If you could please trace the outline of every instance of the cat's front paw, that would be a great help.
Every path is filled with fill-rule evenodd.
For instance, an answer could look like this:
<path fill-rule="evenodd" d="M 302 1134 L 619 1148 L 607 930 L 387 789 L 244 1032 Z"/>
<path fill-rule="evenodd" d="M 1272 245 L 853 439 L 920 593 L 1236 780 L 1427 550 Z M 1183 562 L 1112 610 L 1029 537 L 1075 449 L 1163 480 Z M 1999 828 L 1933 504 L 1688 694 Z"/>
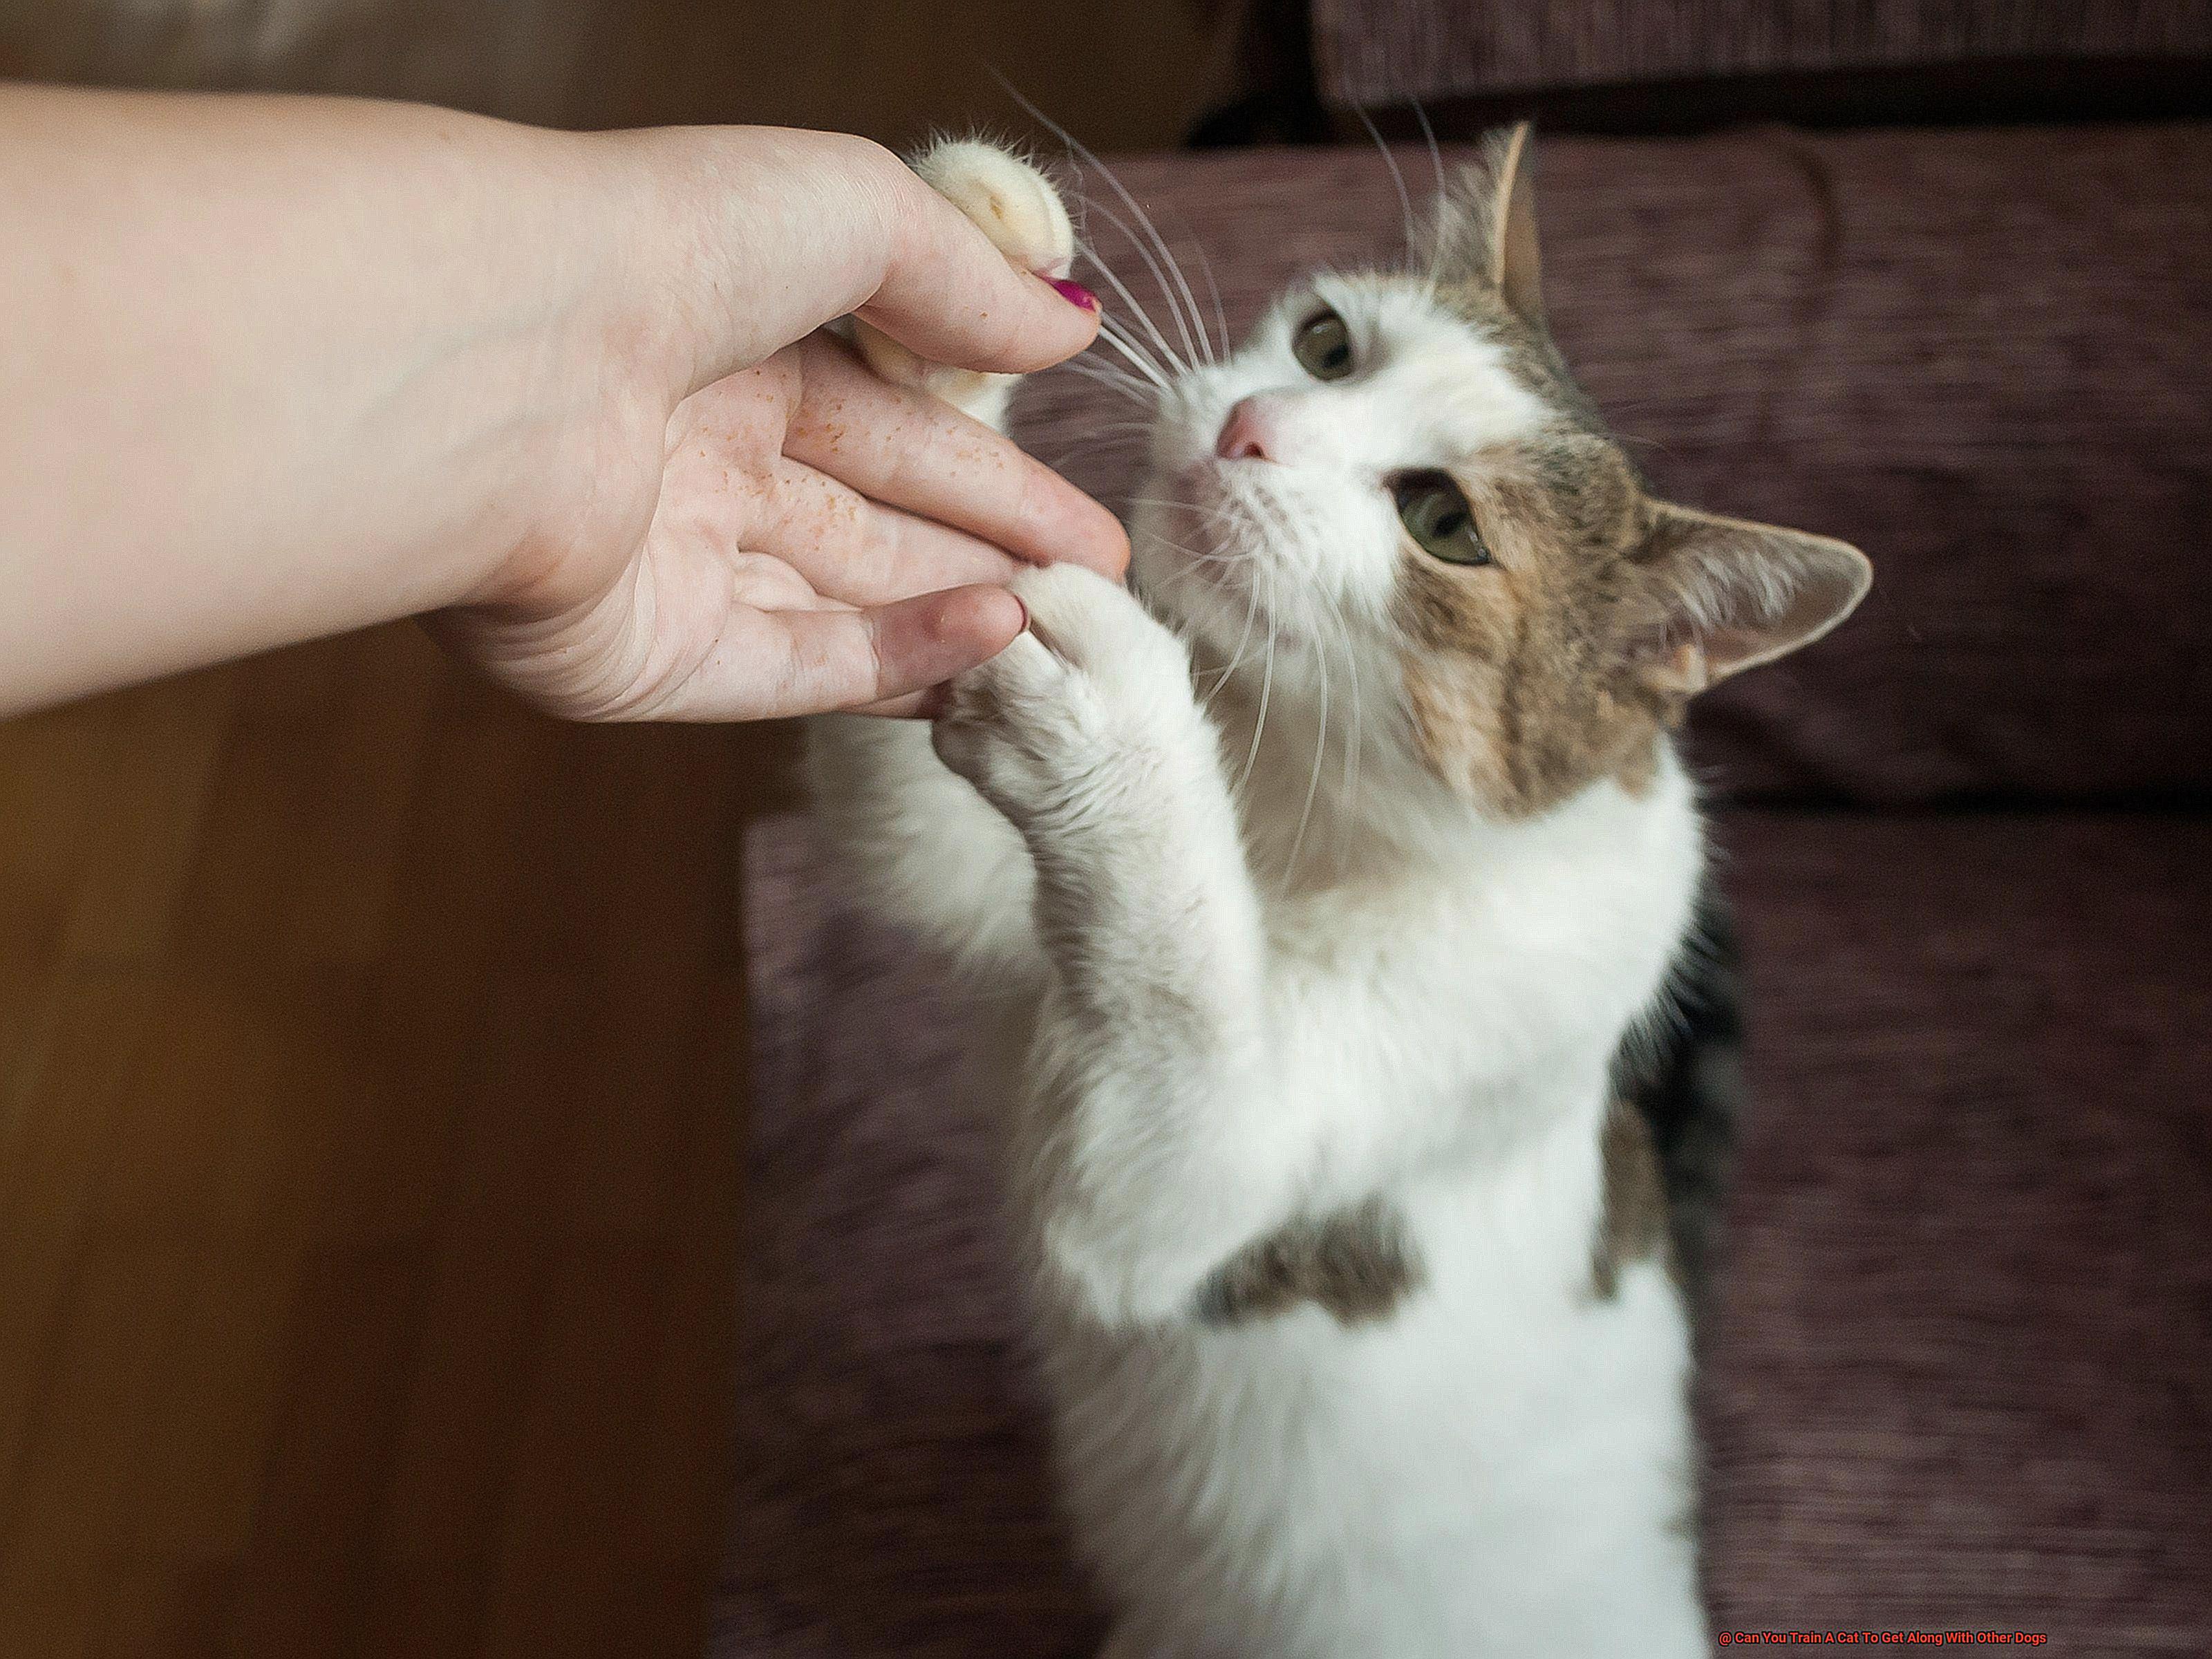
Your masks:
<path fill-rule="evenodd" d="M 1066 277 L 1076 250 L 1072 222 L 1057 190 L 1049 179 L 1032 163 L 994 144 L 975 139 L 945 139 L 916 155 L 912 164 L 917 174 L 978 226 L 1012 264 L 1050 279 Z"/>
<path fill-rule="evenodd" d="M 1030 628 L 998 656 L 955 681 L 933 734 L 937 753 L 1018 827 L 1088 823 L 1216 766 L 1213 734 L 1193 702 L 1185 647 L 1121 586 L 1084 568 L 1066 564 L 1019 572 L 1010 585 L 1030 611 Z"/>
<path fill-rule="evenodd" d="M 982 141 L 946 139 L 934 143 L 915 157 L 911 164 L 918 176 L 976 224 L 1012 264 L 1047 278 L 1066 278 L 1074 260 L 1075 239 L 1070 217 L 1055 187 L 1041 170 L 1006 149 Z M 892 382 L 928 392 L 988 424 L 1000 426 L 1016 376 L 984 374 L 928 362 L 868 325 L 855 321 L 854 342 L 872 368 Z"/>

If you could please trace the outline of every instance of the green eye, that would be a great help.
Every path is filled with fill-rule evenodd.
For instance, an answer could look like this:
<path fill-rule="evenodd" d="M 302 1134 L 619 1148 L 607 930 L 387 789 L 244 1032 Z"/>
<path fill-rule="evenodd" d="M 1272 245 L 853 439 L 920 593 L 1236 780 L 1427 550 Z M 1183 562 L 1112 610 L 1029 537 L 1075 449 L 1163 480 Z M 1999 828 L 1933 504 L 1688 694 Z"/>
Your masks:
<path fill-rule="evenodd" d="M 1395 490 L 1400 518 L 1409 535 L 1425 551 L 1446 562 L 1468 566 L 1486 565 L 1492 562 L 1463 492 L 1448 476 L 1434 471 L 1408 474 L 1395 483 Z"/>
<path fill-rule="evenodd" d="M 1318 380 L 1327 381 L 1346 378 L 1353 369 L 1353 354 L 1347 325 L 1334 310 L 1324 309 L 1300 326 L 1293 338 L 1293 353 L 1300 366 Z"/>

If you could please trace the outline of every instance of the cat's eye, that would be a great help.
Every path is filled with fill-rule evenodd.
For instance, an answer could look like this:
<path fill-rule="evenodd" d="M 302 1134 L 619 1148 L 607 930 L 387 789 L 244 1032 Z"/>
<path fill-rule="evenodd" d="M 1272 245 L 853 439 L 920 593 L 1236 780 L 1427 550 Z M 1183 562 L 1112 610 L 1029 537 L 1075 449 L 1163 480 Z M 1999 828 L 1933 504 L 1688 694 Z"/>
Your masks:
<path fill-rule="evenodd" d="M 1394 485 L 1399 515 L 1407 532 L 1425 552 L 1443 562 L 1465 566 L 1486 565 L 1492 561 L 1464 494 L 1453 480 L 1441 472 L 1425 471 L 1403 475 Z"/>
<path fill-rule="evenodd" d="M 1316 379 L 1326 381 L 1343 379 L 1352 372 L 1354 365 L 1352 347 L 1347 325 L 1335 311 L 1325 308 L 1300 325 L 1293 338 L 1293 353 L 1300 366 Z"/>

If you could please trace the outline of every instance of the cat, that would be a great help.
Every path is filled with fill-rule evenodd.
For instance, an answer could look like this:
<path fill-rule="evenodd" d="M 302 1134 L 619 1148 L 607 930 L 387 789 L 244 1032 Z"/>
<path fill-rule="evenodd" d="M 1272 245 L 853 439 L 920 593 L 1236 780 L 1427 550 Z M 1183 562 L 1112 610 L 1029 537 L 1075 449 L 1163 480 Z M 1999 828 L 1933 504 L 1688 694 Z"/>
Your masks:
<path fill-rule="evenodd" d="M 1136 592 L 1073 566 L 1021 572 L 1029 630 L 954 684 L 933 727 L 840 716 L 817 726 L 809 761 L 819 811 L 866 902 L 937 945 L 986 996 L 1013 1227 L 1024 1258 L 1065 1508 L 1115 1622 L 1109 1659 L 1469 1659 L 1470 1655 L 1687 1656 L 1710 1650 L 1698 1583 L 1690 1319 L 1669 1218 L 1650 1122 L 1624 1100 L 1631 1036 L 1656 1018 L 1701 893 L 1701 820 L 1670 736 L 1698 691 L 1816 639 L 1850 614 L 1871 583 L 1869 562 L 1844 544 L 1659 501 L 1573 383 L 1545 325 L 1524 127 L 1493 135 L 1441 199 L 1425 258 L 1410 268 L 1297 282 L 1226 359 L 1159 368 L 1146 484 L 1129 518 Z M 970 141 L 933 147 L 916 166 L 1024 268 L 1064 275 L 1075 251 L 1065 209 L 1045 176 L 1005 150 Z M 1000 421 L 1006 383 L 921 362 L 861 326 L 855 343 L 880 371 Z"/>

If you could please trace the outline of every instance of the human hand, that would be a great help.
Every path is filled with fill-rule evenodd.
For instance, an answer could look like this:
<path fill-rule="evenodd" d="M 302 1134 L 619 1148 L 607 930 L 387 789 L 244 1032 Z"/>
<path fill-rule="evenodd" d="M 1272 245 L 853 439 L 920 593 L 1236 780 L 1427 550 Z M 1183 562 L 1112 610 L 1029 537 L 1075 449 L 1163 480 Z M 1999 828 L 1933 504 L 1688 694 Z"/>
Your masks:
<path fill-rule="evenodd" d="M 820 328 L 851 313 L 932 362 L 1020 373 L 1061 361 L 1091 342 L 1098 316 L 1006 262 L 984 235 L 880 147 L 841 135 L 724 127 L 577 136 L 422 106 L 320 97 L 191 97 L 0 85 L 0 316 L 25 325 L 0 331 L 0 714 L 411 615 L 545 708 L 584 719 L 737 719 L 848 706 L 911 710 L 918 692 L 995 653 L 1020 628 L 1020 606 L 998 586 L 1020 562 L 1065 558 L 1116 569 L 1127 542 L 1105 511 L 983 428 L 866 375 Z"/>
<path fill-rule="evenodd" d="M 818 325 L 849 311 L 934 362 L 1012 373 L 1057 362 L 1090 343 L 1097 308 L 1007 264 L 978 230 L 878 147 L 836 135 L 740 129 L 615 136 L 602 141 L 679 232 L 647 246 L 675 250 L 670 269 L 649 275 L 643 291 L 665 309 L 627 316 L 609 332 L 641 331 L 632 374 L 613 373 L 613 394 L 568 434 L 545 511 L 468 600 L 434 619 L 436 631 L 489 672 L 552 712 L 582 719 L 735 720 L 845 708 L 916 713 L 933 688 L 997 653 L 1024 626 L 1023 606 L 1002 585 L 1024 563 L 1069 559 L 1118 577 L 1127 543 L 1111 514 L 994 432 L 924 394 L 885 384 Z"/>

